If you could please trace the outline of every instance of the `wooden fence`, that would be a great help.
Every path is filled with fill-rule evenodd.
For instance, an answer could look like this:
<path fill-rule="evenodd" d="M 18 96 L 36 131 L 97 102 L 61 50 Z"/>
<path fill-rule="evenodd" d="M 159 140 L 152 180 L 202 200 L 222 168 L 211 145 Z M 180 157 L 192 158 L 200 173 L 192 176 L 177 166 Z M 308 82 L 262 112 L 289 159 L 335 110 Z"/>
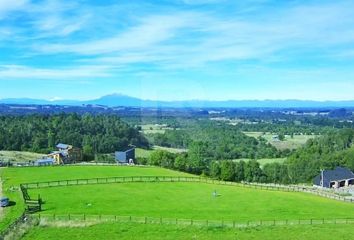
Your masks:
<path fill-rule="evenodd" d="M 39 195 L 37 199 L 31 199 L 30 195 L 29 195 L 26 187 L 22 185 L 20 185 L 20 189 L 22 193 L 23 198 L 26 206 L 26 213 L 33 213 L 41 211 L 42 207 L 41 209 L 42 204 L 42 200 Z"/>
<path fill-rule="evenodd" d="M 127 176 L 123 177 L 111 177 L 101 178 L 79 179 L 62 180 L 42 182 L 28 183 L 21 184 L 21 188 L 30 189 L 67 186 L 98 184 L 123 183 L 142 182 L 196 182 L 212 184 L 234 186 L 251 188 L 265 190 L 281 191 L 292 192 L 301 192 L 310 193 L 315 195 L 346 202 L 354 202 L 353 198 L 344 197 L 326 192 L 321 190 L 308 187 L 304 187 L 293 185 L 264 184 L 256 183 L 251 183 L 243 182 L 241 183 L 216 180 L 208 178 L 201 177 L 185 176 Z"/>
<path fill-rule="evenodd" d="M 32 215 L 40 220 L 49 221 L 78 221 L 96 223 L 112 222 L 125 223 L 154 224 L 184 225 L 185 226 L 214 227 L 220 227 L 239 228 L 263 226 L 280 226 L 303 225 L 335 224 L 354 224 L 354 218 L 332 219 L 300 219 L 268 220 L 237 221 L 231 220 L 207 220 L 187 219 L 152 217 L 105 215 L 70 214 L 36 214 Z"/>

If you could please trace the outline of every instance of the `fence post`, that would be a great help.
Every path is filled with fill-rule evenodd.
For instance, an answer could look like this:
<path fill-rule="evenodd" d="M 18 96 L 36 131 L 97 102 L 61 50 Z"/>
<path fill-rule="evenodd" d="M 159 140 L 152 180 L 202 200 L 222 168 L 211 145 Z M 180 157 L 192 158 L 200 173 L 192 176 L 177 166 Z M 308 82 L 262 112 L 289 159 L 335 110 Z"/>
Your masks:
<path fill-rule="evenodd" d="M 193 219 L 191 219 L 191 225 L 193 225 Z"/>
<path fill-rule="evenodd" d="M 314 220 L 310 219 L 310 223 L 312 226 L 313 221 Z"/>
<path fill-rule="evenodd" d="M 147 217 L 145 217 L 144 222 L 146 225 L 147 223 Z"/>

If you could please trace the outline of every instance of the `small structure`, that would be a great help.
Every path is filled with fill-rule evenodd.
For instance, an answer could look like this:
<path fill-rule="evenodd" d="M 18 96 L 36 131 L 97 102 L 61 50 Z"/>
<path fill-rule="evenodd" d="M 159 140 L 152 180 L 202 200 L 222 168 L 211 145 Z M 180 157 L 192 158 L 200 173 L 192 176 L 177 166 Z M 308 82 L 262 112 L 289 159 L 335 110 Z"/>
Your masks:
<path fill-rule="evenodd" d="M 354 185 L 354 173 L 349 170 L 349 169 L 341 167 L 338 167 L 333 170 L 322 170 L 320 174 L 313 179 L 313 181 L 314 185 L 327 188 L 337 188 L 344 187 L 352 185 Z"/>
<path fill-rule="evenodd" d="M 47 157 L 47 158 L 40 159 L 35 162 L 35 165 L 38 166 L 49 166 L 54 164 L 55 160 L 52 158 Z"/>
<path fill-rule="evenodd" d="M 118 162 L 116 163 L 127 164 L 134 164 L 135 156 L 135 149 L 134 147 L 124 151 L 116 151 L 115 154 L 115 160 Z"/>
<path fill-rule="evenodd" d="M 5 197 L 1 197 L 0 200 L 0 207 L 5 207 L 9 206 L 10 203 L 9 198 Z"/>

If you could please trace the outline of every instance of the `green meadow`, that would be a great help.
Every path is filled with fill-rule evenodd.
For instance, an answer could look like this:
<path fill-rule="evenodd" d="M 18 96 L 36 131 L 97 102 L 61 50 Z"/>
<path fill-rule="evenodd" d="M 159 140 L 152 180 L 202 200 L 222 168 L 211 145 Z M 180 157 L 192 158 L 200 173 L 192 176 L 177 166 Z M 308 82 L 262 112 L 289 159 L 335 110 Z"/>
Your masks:
<path fill-rule="evenodd" d="M 349 218 L 354 216 L 354 205 L 305 193 L 273 191 L 222 185 L 190 182 L 136 182 L 132 183 L 114 183 L 56 187 L 35 189 L 29 189 L 29 194 L 34 198 L 40 195 L 44 201 L 42 214 L 57 215 L 79 214 L 94 215 L 109 215 L 174 219 L 185 219 L 226 221 L 231 220 L 241 222 L 265 220 L 291 220 Z M 171 225 L 157 225 L 130 223 L 96 223 L 92 225 L 71 227 L 64 223 L 58 224 L 46 225 L 42 223 L 31 230 L 23 239 L 102 239 L 102 237 L 110 239 L 282 239 L 286 237 L 290 239 L 311 239 L 312 234 L 323 235 L 323 239 L 329 239 L 328 232 L 338 232 L 337 237 L 332 239 L 346 239 L 347 234 L 353 233 L 353 224 L 343 225 L 335 225 L 329 224 L 308 226 L 308 225 L 293 226 L 255 227 L 244 229 L 236 229 L 216 227 L 203 227 Z M 2 228 L 22 213 L 24 206 L 20 191 L 15 189 L 20 183 L 106 177 L 125 176 L 191 176 L 191 175 L 161 168 L 151 167 L 109 166 L 64 166 L 54 167 L 4 168 L 0 170 L 5 194 L 17 204 L 5 209 L 5 216 L 2 220 L 0 227 Z M 217 197 L 212 194 L 217 191 Z"/>
<path fill-rule="evenodd" d="M 18 186 L 22 183 L 44 181 L 48 181 L 90 178 L 112 177 L 119 176 L 177 176 L 189 175 L 161 168 L 153 167 L 141 167 L 119 166 L 54 166 L 52 167 L 34 167 L 0 168 L 0 174 L 2 182 L 3 194 L 8 197 L 15 203 L 15 205 L 4 209 L 4 215 L 0 222 L 0 230 L 4 228 L 16 218 L 22 214 L 24 207 L 24 205 L 21 193 Z"/>

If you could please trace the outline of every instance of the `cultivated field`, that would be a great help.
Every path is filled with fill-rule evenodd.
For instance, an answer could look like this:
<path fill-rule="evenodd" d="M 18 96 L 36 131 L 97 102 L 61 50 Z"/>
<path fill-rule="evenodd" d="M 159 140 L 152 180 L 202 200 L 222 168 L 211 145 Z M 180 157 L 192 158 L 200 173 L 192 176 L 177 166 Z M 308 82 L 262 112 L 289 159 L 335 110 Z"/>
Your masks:
<path fill-rule="evenodd" d="M 191 219 L 204 222 L 208 220 L 223 221 L 251 222 L 268 221 L 293 221 L 315 219 L 344 219 L 354 217 L 354 205 L 305 193 L 264 190 L 249 188 L 193 182 L 156 182 L 147 182 L 112 183 L 51 187 L 27 190 L 34 199 L 39 194 L 44 201 L 42 215 L 55 216 L 101 216 L 130 216 L 143 219 L 147 217 L 158 219 Z M 325 239 L 343 239 L 353 233 L 353 224 L 296 225 L 249 227 L 240 229 L 234 228 L 185 226 L 164 224 L 148 224 L 128 222 L 123 223 L 113 222 L 76 222 L 70 221 L 46 222 L 42 220 L 40 225 L 31 230 L 25 239 L 140 239 L 249 239 L 313 239 L 314 234 Z M 15 189 L 21 183 L 51 181 L 74 179 L 98 178 L 122 176 L 192 176 L 187 174 L 154 167 L 104 166 L 65 166 L 61 167 L 38 167 L 1 169 L 1 174 L 4 181 L 4 192 L 17 204 L 5 210 L 5 221 L 1 222 L 0 228 L 21 214 L 24 207 L 20 191 Z M 337 233 L 335 237 L 328 238 L 328 232 Z"/>

